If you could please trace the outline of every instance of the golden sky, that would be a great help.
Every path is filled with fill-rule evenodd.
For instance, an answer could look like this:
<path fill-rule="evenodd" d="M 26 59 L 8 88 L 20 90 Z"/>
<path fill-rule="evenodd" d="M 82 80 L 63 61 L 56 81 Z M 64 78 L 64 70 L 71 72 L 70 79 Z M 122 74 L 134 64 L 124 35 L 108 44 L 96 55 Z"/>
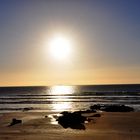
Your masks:
<path fill-rule="evenodd" d="M 32 0 L 28 1 L 12 1 L 0 1 L 0 17 L 1 15 L 0 30 L 0 86 L 14 86 L 37 85 L 47 85 L 62 84 L 66 85 L 93 84 L 117 84 L 140 83 L 140 41 L 140 21 L 139 14 L 140 16 L 139 1 L 134 0 L 126 2 L 127 1 L 111 1 L 83 0 L 77 1 L 73 0 L 67 1 L 62 0 L 56 1 L 49 0 L 45 1 L 44 0 L 36 1 Z"/>

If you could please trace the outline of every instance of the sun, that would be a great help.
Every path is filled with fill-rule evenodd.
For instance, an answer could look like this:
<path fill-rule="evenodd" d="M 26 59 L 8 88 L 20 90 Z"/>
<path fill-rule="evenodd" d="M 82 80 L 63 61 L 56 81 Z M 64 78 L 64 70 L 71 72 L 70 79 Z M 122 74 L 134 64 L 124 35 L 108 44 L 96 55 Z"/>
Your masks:
<path fill-rule="evenodd" d="M 72 47 L 71 42 L 68 38 L 61 35 L 57 35 L 50 39 L 49 44 L 49 52 L 51 56 L 52 57 L 57 60 L 64 60 L 70 57 L 70 55 L 72 51 Z"/>

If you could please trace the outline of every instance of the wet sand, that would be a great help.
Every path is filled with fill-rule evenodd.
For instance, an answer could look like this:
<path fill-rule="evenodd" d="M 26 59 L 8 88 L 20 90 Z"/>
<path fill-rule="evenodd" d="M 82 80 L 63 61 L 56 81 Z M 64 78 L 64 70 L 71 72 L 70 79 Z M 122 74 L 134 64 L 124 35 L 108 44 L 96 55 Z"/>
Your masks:
<path fill-rule="evenodd" d="M 51 116 L 53 116 L 53 114 L 42 112 L 22 112 L 20 113 L 8 113 L 0 114 L 0 140 L 33 140 L 31 139 L 38 140 L 77 140 L 129 140 L 139 140 L 140 138 L 140 112 L 117 113 L 102 112 L 100 117 L 90 117 L 91 121 L 85 124 L 85 130 L 72 129 L 70 128 L 65 129 L 60 125 L 55 122 L 55 119 Z M 10 124 L 13 118 L 20 119 L 22 120 L 22 124 L 17 124 L 9 127 L 8 125 Z M 91 116 L 94 114 L 87 114 L 85 115 Z M 48 116 L 50 116 L 45 118 L 46 114 Z"/>

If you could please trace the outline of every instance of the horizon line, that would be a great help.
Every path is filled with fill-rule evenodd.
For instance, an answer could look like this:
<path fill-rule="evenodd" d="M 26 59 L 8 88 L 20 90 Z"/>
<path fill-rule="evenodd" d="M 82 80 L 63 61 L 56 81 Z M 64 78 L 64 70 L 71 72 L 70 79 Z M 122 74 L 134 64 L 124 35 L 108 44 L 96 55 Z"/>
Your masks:
<path fill-rule="evenodd" d="M 16 87 L 45 87 L 58 86 L 103 86 L 116 85 L 140 85 L 140 83 L 115 83 L 117 84 L 113 83 L 114 84 L 109 83 L 107 84 L 74 84 L 76 85 L 72 84 L 59 84 L 45 85 L 16 85 L 18 86 L 14 85 L 4 86 L 0 86 L 0 88 Z"/>

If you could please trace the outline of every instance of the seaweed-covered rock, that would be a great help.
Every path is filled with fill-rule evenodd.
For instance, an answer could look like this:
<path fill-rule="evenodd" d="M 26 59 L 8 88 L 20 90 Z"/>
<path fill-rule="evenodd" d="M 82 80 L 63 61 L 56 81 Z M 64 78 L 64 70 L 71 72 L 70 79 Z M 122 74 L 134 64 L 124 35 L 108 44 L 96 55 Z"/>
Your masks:
<path fill-rule="evenodd" d="M 86 120 L 86 117 L 82 116 L 81 113 L 82 112 L 76 111 L 78 112 L 73 112 L 73 113 L 65 111 L 65 112 L 60 113 L 63 115 L 61 116 L 57 119 L 58 123 L 64 127 L 64 128 L 68 128 L 69 127 L 73 129 L 85 129 L 85 126 L 83 125 Z"/>

